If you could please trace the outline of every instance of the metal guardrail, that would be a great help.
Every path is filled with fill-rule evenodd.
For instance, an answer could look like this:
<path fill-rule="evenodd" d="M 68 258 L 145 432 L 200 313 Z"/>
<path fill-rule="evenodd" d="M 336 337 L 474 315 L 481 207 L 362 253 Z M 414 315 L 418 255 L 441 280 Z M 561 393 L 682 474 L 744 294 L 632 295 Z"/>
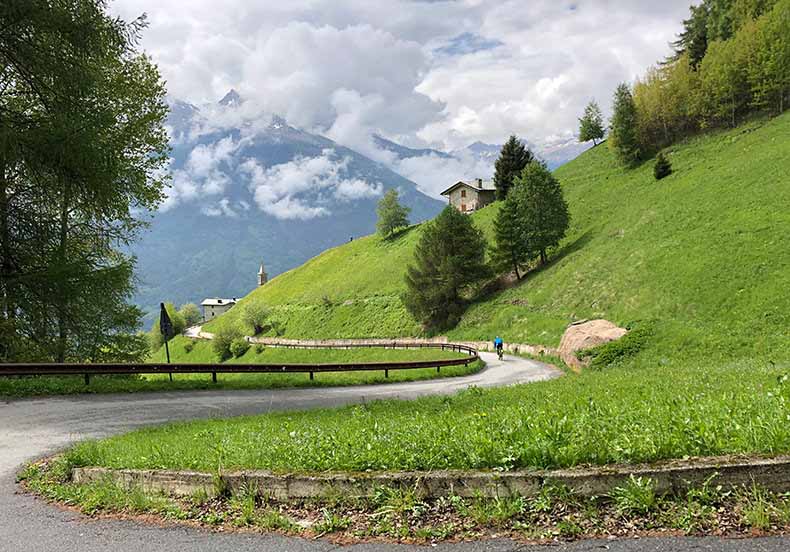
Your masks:
<path fill-rule="evenodd" d="M 90 375 L 136 374 L 174 374 L 211 373 L 213 382 L 217 382 L 217 373 L 308 373 L 312 381 L 315 373 L 369 371 L 384 371 L 387 378 L 390 370 L 400 370 L 434 368 L 439 372 L 442 367 L 468 365 L 480 359 L 477 350 L 469 346 L 457 344 L 421 344 L 392 342 L 392 344 L 365 344 L 338 346 L 315 345 L 311 346 L 295 346 L 291 348 L 326 348 L 341 349 L 364 348 L 433 348 L 467 354 L 467 356 L 455 359 L 407 361 L 295 364 L 291 363 L 241 364 L 157 363 L 135 363 L 131 364 L 115 363 L 0 363 L 0 376 L 79 375 L 84 375 L 86 385 L 90 384 Z"/>

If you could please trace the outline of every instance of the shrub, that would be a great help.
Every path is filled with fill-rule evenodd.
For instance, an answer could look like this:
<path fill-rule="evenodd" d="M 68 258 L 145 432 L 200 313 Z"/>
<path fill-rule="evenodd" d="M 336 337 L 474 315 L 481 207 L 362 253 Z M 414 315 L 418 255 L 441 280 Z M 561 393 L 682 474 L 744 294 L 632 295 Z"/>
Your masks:
<path fill-rule="evenodd" d="M 253 335 L 257 335 L 272 327 L 268 321 L 270 316 L 270 310 L 267 306 L 260 302 L 250 301 L 245 304 L 242 311 L 241 318 L 242 322 L 252 328 Z"/>
<path fill-rule="evenodd" d="M 202 316 L 199 307 L 193 303 L 189 303 L 181 306 L 178 312 L 184 320 L 186 327 L 190 327 L 196 325 L 202 320 Z"/>
<path fill-rule="evenodd" d="M 174 335 L 179 335 L 186 329 L 186 322 L 184 317 L 181 312 L 177 311 L 172 302 L 166 302 L 165 308 L 171 320 L 173 328 Z M 150 331 L 148 337 L 151 350 L 155 352 L 164 345 L 164 339 L 160 332 L 160 322 L 158 314 L 153 323 Z"/>
<path fill-rule="evenodd" d="M 651 323 L 640 323 L 640 325 L 632 329 L 620 339 L 603 344 L 584 351 L 580 351 L 580 358 L 585 359 L 591 359 L 590 368 L 597 369 L 605 368 L 622 359 L 634 356 L 648 344 L 653 332 Z"/>
<path fill-rule="evenodd" d="M 666 157 L 663 153 L 659 153 L 656 159 L 654 167 L 654 176 L 656 180 L 660 180 L 668 176 L 672 173 L 672 168 L 671 163 Z"/>
<path fill-rule="evenodd" d="M 193 350 L 194 346 L 194 341 L 190 340 L 188 340 L 184 345 L 184 352 L 189 353 Z"/>
<path fill-rule="evenodd" d="M 262 354 L 265 350 L 265 349 L 264 345 L 259 343 L 260 344 L 256 344 L 255 349 L 256 354 Z"/>
<path fill-rule="evenodd" d="M 212 341 L 212 346 L 220 361 L 226 360 L 232 357 L 231 345 L 234 341 L 242 336 L 240 331 L 235 326 L 230 326 L 228 327 L 222 327 L 216 332 Z"/>
<path fill-rule="evenodd" d="M 242 356 L 249 350 L 250 346 L 249 342 L 243 337 L 236 337 L 231 343 L 229 347 L 229 351 L 234 357 L 238 358 Z"/>

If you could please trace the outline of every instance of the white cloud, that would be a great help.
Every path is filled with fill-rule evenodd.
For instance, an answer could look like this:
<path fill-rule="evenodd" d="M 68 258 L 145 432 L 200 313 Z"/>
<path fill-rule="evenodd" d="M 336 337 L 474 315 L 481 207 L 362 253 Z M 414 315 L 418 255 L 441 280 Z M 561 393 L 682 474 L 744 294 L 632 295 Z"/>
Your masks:
<path fill-rule="evenodd" d="M 350 180 L 342 180 L 337 183 L 334 194 L 336 198 L 342 201 L 351 201 L 359 199 L 374 198 L 383 195 L 383 185 L 380 183 L 372 184 L 360 179 L 352 179 Z"/>
<path fill-rule="evenodd" d="M 249 186 L 258 207 L 263 211 L 281 219 L 308 219 L 331 214 L 329 209 L 324 205 L 331 198 L 348 201 L 379 196 L 383 191 L 383 185 L 379 183 L 369 183 L 363 180 L 343 178 L 349 162 L 348 158 L 337 159 L 334 150 L 327 149 L 323 151 L 321 156 L 312 158 L 298 157 L 287 163 L 280 164 L 267 168 L 261 167 L 257 161 L 251 158 L 244 161 L 240 168 L 249 176 Z"/>
<path fill-rule="evenodd" d="M 205 215 L 214 217 L 219 216 L 226 216 L 234 218 L 238 216 L 237 212 L 231 207 L 229 198 L 223 198 L 218 202 L 205 206 L 200 210 Z"/>
<path fill-rule="evenodd" d="M 434 155 L 407 158 L 392 163 L 393 170 L 416 183 L 421 191 L 432 197 L 439 198 L 441 192 L 459 180 L 470 180 L 476 178 L 490 179 L 493 174 L 493 166 L 490 162 L 476 158 L 470 154 L 459 152 L 457 157 L 447 158 Z"/>
<path fill-rule="evenodd" d="M 232 169 L 233 157 L 239 148 L 240 142 L 228 137 L 211 144 L 198 144 L 191 151 L 182 169 L 172 171 L 173 178 L 165 200 L 160 208 L 161 211 L 166 211 L 174 207 L 177 203 L 222 194 L 231 182 L 228 172 Z"/>
<path fill-rule="evenodd" d="M 196 0 L 115 0 L 110 9 L 127 19 L 148 11 L 150 22 L 141 42 L 158 63 L 168 83 L 170 95 L 199 103 L 216 100 L 233 86 L 248 100 L 238 109 L 212 115 L 213 124 L 223 127 L 261 124 L 272 112 L 283 116 L 297 126 L 320 131 L 336 141 L 391 162 L 385 153 L 375 151 L 367 137 L 373 132 L 399 138 L 406 144 L 456 149 L 477 140 L 500 144 L 512 132 L 542 147 L 576 134 L 578 117 L 589 100 L 595 97 L 607 113 L 613 89 L 622 81 L 630 81 L 664 56 L 688 12 L 689 0 L 638 2 L 631 0 L 535 0 L 463 0 L 448 2 L 341 0 L 293 0 L 286 2 L 267 2 Z M 429 159 L 423 175 L 411 174 L 425 182 L 433 181 L 438 165 Z M 211 125 L 197 129 L 198 134 L 210 131 Z M 178 193 L 191 194 L 186 184 Z"/>

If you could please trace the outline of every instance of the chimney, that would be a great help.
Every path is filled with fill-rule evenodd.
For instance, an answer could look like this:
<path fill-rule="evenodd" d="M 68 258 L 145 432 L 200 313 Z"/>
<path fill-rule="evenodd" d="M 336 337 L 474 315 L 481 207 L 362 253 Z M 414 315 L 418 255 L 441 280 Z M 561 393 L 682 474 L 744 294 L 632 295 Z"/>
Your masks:
<path fill-rule="evenodd" d="M 482 189 L 482 185 L 483 181 L 481 178 L 477 178 L 476 181 L 477 181 L 477 185 L 479 189 Z"/>

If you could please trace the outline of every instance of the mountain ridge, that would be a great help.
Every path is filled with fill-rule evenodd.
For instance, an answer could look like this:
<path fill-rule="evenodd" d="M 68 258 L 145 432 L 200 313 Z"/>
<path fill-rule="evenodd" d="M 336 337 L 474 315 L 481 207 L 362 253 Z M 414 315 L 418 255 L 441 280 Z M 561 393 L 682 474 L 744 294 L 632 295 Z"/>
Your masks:
<path fill-rule="evenodd" d="M 443 203 L 420 192 L 415 184 L 380 163 L 322 136 L 289 125 L 282 117 L 245 119 L 245 104 L 233 90 L 218 103 L 200 107 L 174 99 L 168 125 L 171 131 L 173 185 L 162 209 L 154 214 L 151 226 L 130 250 L 137 257 L 138 291 L 133 300 L 146 311 L 150 322 L 160 301 L 197 302 L 210 296 L 239 297 L 255 287 L 258 266 L 263 261 L 272 276 L 294 267 L 326 249 L 375 230 L 375 205 L 384 190 L 397 188 L 403 202 L 411 208 L 413 222 L 431 218 L 443 208 Z"/>

